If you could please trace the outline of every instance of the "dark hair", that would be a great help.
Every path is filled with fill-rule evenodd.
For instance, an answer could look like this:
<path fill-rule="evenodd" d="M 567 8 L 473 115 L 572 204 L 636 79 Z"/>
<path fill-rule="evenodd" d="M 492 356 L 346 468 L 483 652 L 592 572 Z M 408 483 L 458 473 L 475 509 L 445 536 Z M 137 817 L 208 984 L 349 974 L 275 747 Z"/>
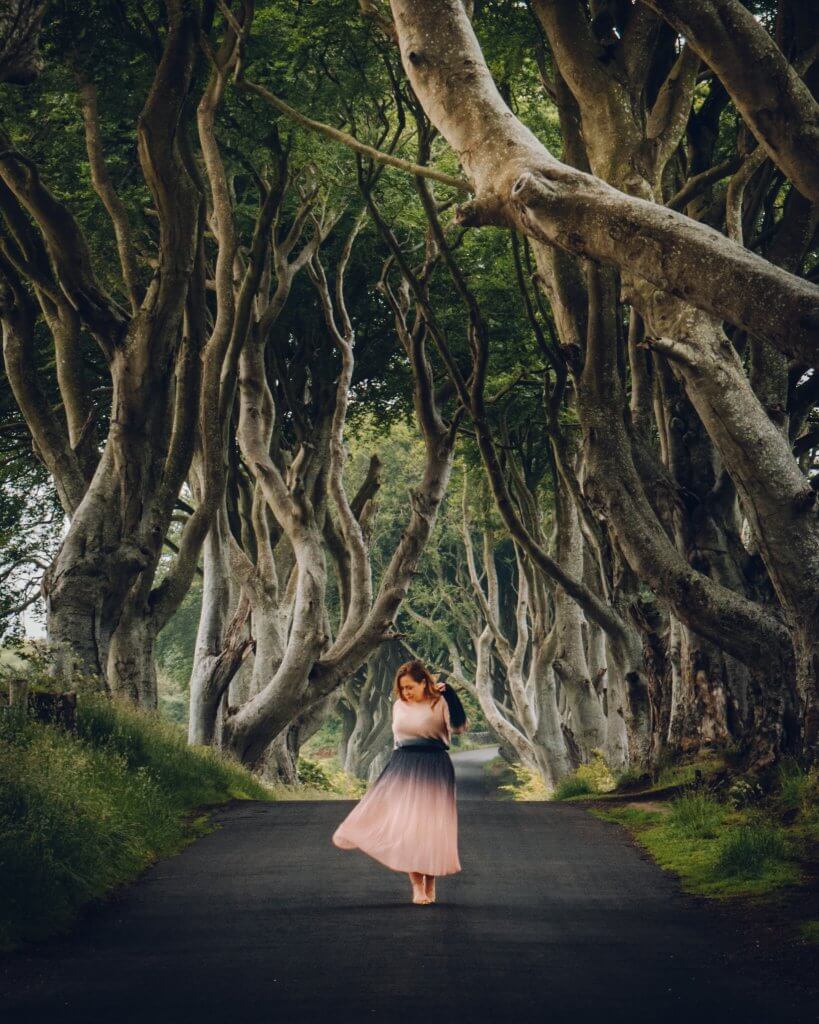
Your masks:
<path fill-rule="evenodd" d="M 434 704 L 442 694 L 433 687 L 438 678 L 431 675 L 420 659 L 412 659 L 399 666 L 394 677 L 394 693 L 397 698 L 403 701 L 400 685 L 401 677 L 408 676 L 415 681 L 424 683 L 426 694 L 433 698 Z M 451 685 L 445 684 L 443 696 L 448 706 L 450 715 L 450 722 L 453 728 L 459 728 L 465 724 L 467 719 L 465 710 L 461 702 Z"/>

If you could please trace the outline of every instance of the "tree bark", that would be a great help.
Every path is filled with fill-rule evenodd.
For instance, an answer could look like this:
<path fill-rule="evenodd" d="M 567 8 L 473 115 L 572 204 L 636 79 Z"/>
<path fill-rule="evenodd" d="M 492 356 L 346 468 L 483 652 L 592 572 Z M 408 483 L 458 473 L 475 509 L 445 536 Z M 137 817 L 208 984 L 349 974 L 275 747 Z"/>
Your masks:
<path fill-rule="evenodd" d="M 797 71 L 751 11 L 736 0 L 642 0 L 684 36 L 721 79 L 747 124 L 770 157 L 805 196 L 819 203 L 819 107 Z M 808 45 L 816 40 L 805 39 Z"/>
<path fill-rule="evenodd" d="M 476 190 L 476 200 L 462 209 L 461 223 L 511 225 L 538 240 L 627 269 L 659 289 L 770 340 L 788 354 L 814 366 L 819 356 L 819 290 L 778 269 L 709 228 L 642 198 L 630 197 L 598 179 L 559 162 L 508 109 L 490 75 L 461 0 L 391 0 L 404 68 L 429 117 L 454 149 Z"/>

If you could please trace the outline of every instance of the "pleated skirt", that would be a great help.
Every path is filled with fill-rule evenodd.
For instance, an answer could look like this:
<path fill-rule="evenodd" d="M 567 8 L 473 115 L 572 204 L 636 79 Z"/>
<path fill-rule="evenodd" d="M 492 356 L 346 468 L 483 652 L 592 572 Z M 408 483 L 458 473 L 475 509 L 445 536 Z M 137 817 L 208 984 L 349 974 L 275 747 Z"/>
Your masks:
<path fill-rule="evenodd" d="M 399 743 L 378 778 L 334 832 L 332 842 L 341 849 L 357 848 L 391 869 L 403 872 L 417 872 L 437 876 L 451 874 L 461 870 L 458 851 L 456 793 L 454 769 L 445 744 L 441 741 L 421 738 Z"/>

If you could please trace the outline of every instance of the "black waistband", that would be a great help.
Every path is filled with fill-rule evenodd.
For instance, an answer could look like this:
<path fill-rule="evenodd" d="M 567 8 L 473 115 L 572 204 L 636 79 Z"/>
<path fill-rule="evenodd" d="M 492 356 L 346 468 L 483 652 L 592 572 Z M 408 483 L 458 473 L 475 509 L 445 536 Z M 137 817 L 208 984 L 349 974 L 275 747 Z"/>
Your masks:
<path fill-rule="evenodd" d="M 449 746 L 442 740 L 435 738 L 427 738 L 420 737 L 397 742 L 396 748 L 406 748 L 448 750 Z"/>

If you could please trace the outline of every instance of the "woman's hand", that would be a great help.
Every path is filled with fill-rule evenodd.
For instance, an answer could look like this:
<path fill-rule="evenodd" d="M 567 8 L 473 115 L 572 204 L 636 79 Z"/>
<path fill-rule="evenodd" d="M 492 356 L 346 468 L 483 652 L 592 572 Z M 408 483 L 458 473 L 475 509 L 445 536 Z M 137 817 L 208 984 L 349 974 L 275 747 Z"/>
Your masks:
<path fill-rule="evenodd" d="M 443 693 L 446 688 L 447 683 L 436 680 L 438 679 L 434 676 L 435 680 L 433 683 L 433 688 L 439 692 L 439 693 Z"/>

